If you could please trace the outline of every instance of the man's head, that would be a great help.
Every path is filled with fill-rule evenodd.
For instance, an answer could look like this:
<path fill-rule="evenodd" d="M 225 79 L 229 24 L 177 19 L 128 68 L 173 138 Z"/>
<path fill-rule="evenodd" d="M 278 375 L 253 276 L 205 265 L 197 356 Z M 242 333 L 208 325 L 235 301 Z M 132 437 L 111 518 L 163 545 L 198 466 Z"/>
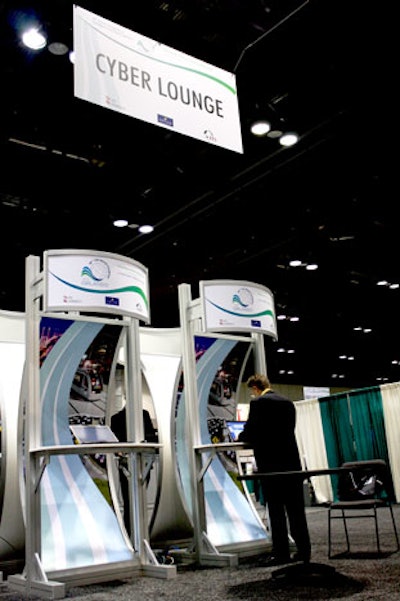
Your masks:
<path fill-rule="evenodd" d="M 260 374 L 255 374 L 247 380 L 247 387 L 251 389 L 255 395 L 262 393 L 265 389 L 270 388 L 270 383 L 266 375 Z"/>

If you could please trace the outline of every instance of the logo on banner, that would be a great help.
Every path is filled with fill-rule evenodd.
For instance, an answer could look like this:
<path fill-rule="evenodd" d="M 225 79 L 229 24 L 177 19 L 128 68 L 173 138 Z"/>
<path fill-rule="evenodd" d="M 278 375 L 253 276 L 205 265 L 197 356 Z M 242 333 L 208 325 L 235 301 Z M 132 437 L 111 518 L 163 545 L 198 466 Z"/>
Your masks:
<path fill-rule="evenodd" d="M 164 124 L 162 125 L 167 125 L 172 127 L 174 125 L 173 120 L 172 118 L 159 114 L 157 116 L 157 120 L 158 122 Z"/>
<path fill-rule="evenodd" d="M 217 142 L 217 139 L 213 132 L 211 130 L 207 129 L 208 130 L 204 130 L 204 133 L 205 139 L 211 142 Z"/>
<path fill-rule="evenodd" d="M 88 284 L 89 282 L 98 284 L 99 283 L 109 279 L 111 272 L 110 268 L 108 264 L 105 260 L 96 258 L 91 261 L 86 265 L 82 268 L 81 275 L 83 279 L 83 283 Z"/>
<path fill-rule="evenodd" d="M 247 288 L 241 288 L 233 295 L 232 299 L 233 305 L 239 305 L 243 309 L 250 309 L 254 302 L 253 293 Z"/>

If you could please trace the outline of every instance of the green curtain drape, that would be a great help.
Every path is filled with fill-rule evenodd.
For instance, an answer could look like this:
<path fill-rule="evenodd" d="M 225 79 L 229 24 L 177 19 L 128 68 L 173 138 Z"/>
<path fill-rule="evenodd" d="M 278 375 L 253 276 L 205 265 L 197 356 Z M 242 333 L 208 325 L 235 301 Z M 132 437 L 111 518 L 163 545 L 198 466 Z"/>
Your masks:
<path fill-rule="evenodd" d="M 357 454 L 357 460 L 383 459 L 389 468 L 390 467 L 388 448 L 385 429 L 382 397 L 380 388 L 373 388 L 355 391 L 350 396 L 350 404 Z M 392 478 L 390 478 L 386 489 L 390 496 L 394 496 L 394 488 Z"/>
<path fill-rule="evenodd" d="M 353 431 L 350 416 L 348 394 L 345 393 L 320 399 L 320 409 L 328 462 L 330 468 L 338 467 L 345 461 L 351 461 L 356 459 Z M 337 480 L 339 478 L 334 474 L 331 478 L 333 495 L 336 501 Z"/>
<path fill-rule="evenodd" d="M 348 393 L 343 393 L 320 399 L 320 408 L 321 414 L 329 467 L 338 467 L 345 461 L 349 461 L 356 460 L 356 453 L 354 443 L 354 435 L 350 417 Z"/>
<path fill-rule="evenodd" d="M 382 399 L 381 393 L 379 388 L 372 388 L 355 391 L 350 394 L 350 407 L 353 426 L 356 450 L 357 460 L 384 459 L 388 464 L 388 452 L 385 432 Z"/>
<path fill-rule="evenodd" d="M 336 467 L 347 461 L 354 461 L 374 459 L 383 459 L 389 464 L 387 444 L 385 432 L 382 399 L 379 386 L 373 388 L 357 390 L 320 399 L 320 408 L 327 455 L 329 467 Z M 332 483 L 333 491 L 337 490 L 337 476 L 332 476 Z"/>

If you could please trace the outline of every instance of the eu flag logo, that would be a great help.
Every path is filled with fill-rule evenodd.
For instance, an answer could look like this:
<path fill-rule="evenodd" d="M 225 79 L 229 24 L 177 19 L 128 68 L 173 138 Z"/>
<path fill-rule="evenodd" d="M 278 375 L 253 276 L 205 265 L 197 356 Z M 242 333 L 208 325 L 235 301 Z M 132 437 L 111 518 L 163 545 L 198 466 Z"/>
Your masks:
<path fill-rule="evenodd" d="M 173 124 L 173 119 L 163 115 L 159 114 L 158 113 L 157 118 L 158 122 L 164 125 L 167 125 L 172 127 L 174 123 Z"/>

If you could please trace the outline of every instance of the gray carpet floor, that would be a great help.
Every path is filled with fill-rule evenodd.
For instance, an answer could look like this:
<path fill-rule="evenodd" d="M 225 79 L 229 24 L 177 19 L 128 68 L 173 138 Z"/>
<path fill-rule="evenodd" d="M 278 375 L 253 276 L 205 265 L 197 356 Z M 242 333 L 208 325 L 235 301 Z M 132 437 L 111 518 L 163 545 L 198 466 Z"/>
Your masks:
<path fill-rule="evenodd" d="M 394 551 L 396 545 L 388 509 L 381 509 L 378 514 L 381 543 L 381 554 L 377 553 L 376 540 L 373 520 L 354 519 L 349 522 L 351 544 L 350 553 L 344 555 L 344 533 L 339 520 L 333 524 L 334 556 L 328 559 L 328 511 L 326 507 L 307 507 L 307 515 L 312 543 L 312 570 L 296 572 L 292 570 L 290 574 L 279 575 L 278 568 L 262 566 L 258 557 L 241 558 L 235 567 L 203 567 L 183 562 L 177 564 L 177 572 L 174 578 L 164 579 L 142 576 L 128 580 L 68 588 L 66 598 L 72 601 L 107 601 L 111 599 L 125 601 L 231 601 L 235 600 L 258 601 L 265 600 L 278 601 L 315 600 L 378 601 L 400 601 L 400 551 Z M 0 592 L 0 600 L 11 601 L 26 601 L 27 597 L 8 590 L 6 579 Z M 394 513 L 399 532 L 400 516 L 400 505 L 395 505 Z"/>

